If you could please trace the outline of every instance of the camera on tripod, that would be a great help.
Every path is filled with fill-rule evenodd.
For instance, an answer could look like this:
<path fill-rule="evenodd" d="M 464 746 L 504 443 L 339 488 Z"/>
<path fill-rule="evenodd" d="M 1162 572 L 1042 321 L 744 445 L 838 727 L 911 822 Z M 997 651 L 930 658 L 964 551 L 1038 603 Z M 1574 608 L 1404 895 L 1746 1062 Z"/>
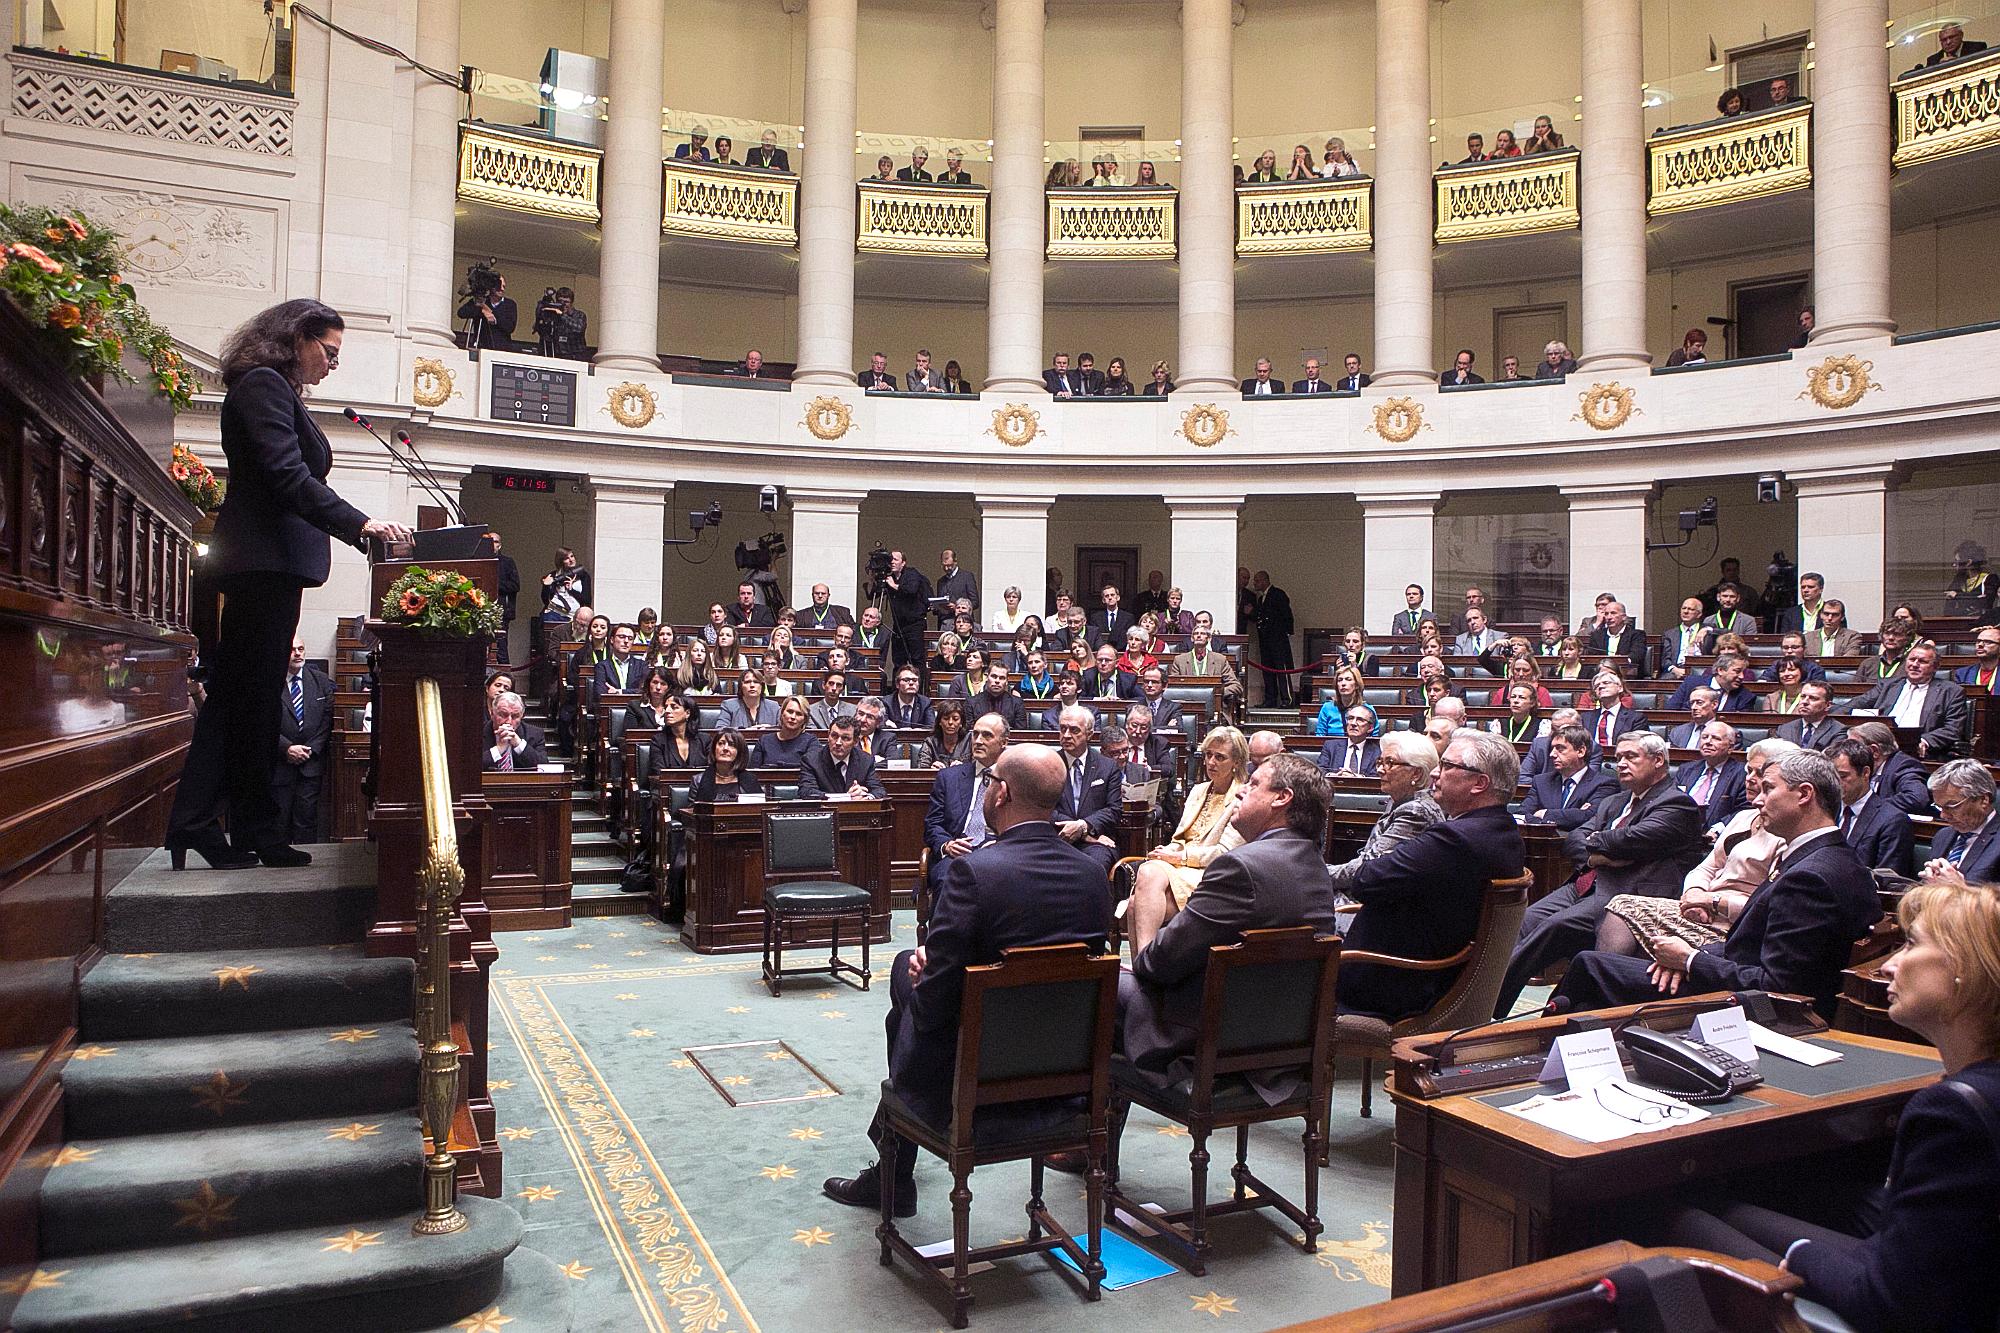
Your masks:
<path fill-rule="evenodd" d="M 735 566 L 740 570 L 748 572 L 768 572 L 776 559 L 781 558 L 787 553 L 786 539 L 780 532 L 772 531 L 762 535 L 754 543 L 746 541 L 738 544 L 734 553 Z"/>
<path fill-rule="evenodd" d="M 485 302 L 498 295 L 502 287 L 502 278 L 496 266 L 496 260 L 490 258 L 475 262 L 468 268 L 465 282 L 459 293 L 461 298 L 471 298 Z"/>

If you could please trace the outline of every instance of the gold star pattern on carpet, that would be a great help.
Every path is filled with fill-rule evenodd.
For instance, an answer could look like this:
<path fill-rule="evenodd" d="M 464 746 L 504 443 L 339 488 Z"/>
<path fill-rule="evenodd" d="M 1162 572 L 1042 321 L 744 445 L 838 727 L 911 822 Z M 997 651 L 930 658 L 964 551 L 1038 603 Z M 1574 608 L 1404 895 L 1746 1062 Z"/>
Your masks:
<path fill-rule="evenodd" d="M 764 1178 L 773 1182 L 797 1178 L 798 1171 L 785 1163 L 760 1169 L 759 1175 Z"/>
<path fill-rule="evenodd" d="M 733 1006 L 728 1008 L 725 1012 L 732 1015 L 748 1014 L 751 1010 L 746 1006 Z"/>
<path fill-rule="evenodd" d="M 590 1267 L 583 1265 L 580 1260 L 574 1260 L 569 1263 L 561 1266 L 559 1271 L 572 1280 L 583 1281 L 588 1273 L 594 1270 Z"/>
<path fill-rule="evenodd" d="M 831 991 L 823 991 L 815 994 L 813 998 L 817 1001 L 830 1001 L 836 999 L 836 993 Z"/>
<path fill-rule="evenodd" d="M 501 1326 L 514 1322 L 512 1318 L 503 1314 L 497 1305 L 484 1311 L 477 1313 L 455 1323 L 453 1328 L 465 1330 L 469 1333 L 497 1333 Z"/>
<path fill-rule="evenodd" d="M 1190 1138 L 1190 1133 L 1185 1127 L 1178 1124 L 1170 1124 L 1157 1127 L 1156 1134 L 1171 1138 Z"/>
<path fill-rule="evenodd" d="M 249 977 L 263 973 L 263 968 L 254 964 L 229 966 L 213 969 L 212 973 L 218 980 L 218 991 L 226 989 L 229 985 L 234 984 L 245 991 L 249 990 Z"/>
<path fill-rule="evenodd" d="M 20 1295 L 61 1286 L 61 1281 L 71 1270 L 43 1270 L 38 1268 L 25 1275 L 0 1282 L 0 1295 Z"/>
<path fill-rule="evenodd" d="M 495 969 L 493 975 L 500 976 L 512 976 L 517 974 L 516 969 L 507 968 L 505 969 Z"/>
<path fill-rule="evenodd" d="M 512 1090 L 515 1086 L 515 1082 L 510 1079 L 502 1079 L 498 1080 L 489 1080 L 488 1086 L 489 1090 Z"/>
<path fill-rule="evenodd" d="M 80 1047 L 72 1051 L 72 1058 L 79 1061 L 107 1058 L 117 1053 L 118 1048 L 92 1044 Z"/>
<path fill-rule="evenodd" d="M 224 1117 L 230 1109 L 244 1104 L 249 1082 L 235 1083 L 224 1071 L 218 1070 L 206 1083 L 194 1085 L 189 1089 L 195 1096 L 195 1105 L 210 1111 L 219 1118 Z"/>
<path fill-rule="evenodd" d="M 830 1245 L 834 1234 L 818 1226 L 807 1229 L 797 1230 L 791 1238 L 794 1243 L 798 1243 L 809 1249 L 816 1245 Z"/>
<path fill-rule="evenodd" d="M 556 955 L 537 955 L 535 961 L 543 962 L 552 962 L 557 961 Z"/>
<path fill-rule="evenodd" d="M 323 1238 L 323 1252 L 337 1251 L 351 1255 L 364 1248 L 380 1245 L 384 1243 L 381 1239 L 383 1232 L 365 1233 L 357 1229 L 351 1229 L 341 1235 Z"/>
<path fill-rule="evenodd" d="M 788 1137 L 804 1142 L 817 1141 L 824 1138 L 823 1131 L 813 1127 L 800 1127 L 789 1132 Z"/>
<path fill-rule="evenodd" d="M 73 1145 L 65 1145 L 53 1154 L 48 1163 L 51 1168 L 90 1162 L 101 1150 L 97 1148 L 86 1148 Z"/>
<path fill-rule="evenodd" d="M 821 1017 L 828 1019 L 843 1019 L 847 1016 L 844 1011 L 836 1010 L 827 1010 L 821 1012 Z"/>
<path fill-rule="evenodd" d="M 552 1201 L 561 1193 L 560 1188 L 550 1185 L 528 1187 L 518 1192 L 518 1197 L 531 1202 Z"/>
<path fill-rule="evenodd" d="M 589 950 L 594 948 L 594 945 L 588 942 L 580 942 L 571 946 L 575 949 L 580 950 Z"/>
<path fill-rule="evenodd" d="M 535 1128 L 521 1127 L 512 1127 L 499 1130 L 499 1136 L 514 1142 L 531 1138 L 538 1132 Z"/>
<path fill-rule="evenodd" d="M 638 993 L 630 992 L 626 992 L 615 995 L 615 999 L 622 1001 L 635 1001 L 641 998 Z"/>
<path fill-rule="evenodd" d="M 326 1137 L 330 1139 L 339 1139 L 349 1142 L 358 1142 L 363 1138 L 377 1136 L 381 1131 L 381 1124 L 366 1124 L 359 1122 L 353 1122 L 346 1125 L 334 1127 L 327 1131 Z"/>
<path fill-rule="evenodd" d="M 669 1068 L 674 1069 L 688 1069 L 694 1067 L 694 1061 L 686 1058 L 682 1058 L 670 1061 Z"/>
<path fill-rule="evenodd" d="M 750 1084 L 752 1080 L 750 1076 L 740 1075 L 729 1075 L 720 1080 L 724 1086 L 742 1086 Z"/>
<path fill-rule="evenodd" d="M 764 1059 L 775 1061 L 782 1061 L 794 1058 L 789 1051 L 780 1049 L 762 1053 Z"/>
<path fill-rule="evenodd" d="M 627 938 L 627 932 L 621 931 L 616 932 L 607 932 L 607 937 L 615 939 Z"/>
<path fill-rule="evenodd" d="M 217 1194 L 210 1181 L 202 1180 L 192 1196 L 170 1201 L 181 1214 L 174 1223 L 175 1228 L 192 1228 L 205 1237 L 213 1230 L 237 1221 L 231 1214 L 239 1196 Z"/>
<path fill-rule="evenodd" d="M 357 1044 L 363 1041 L 375 1039 L 379 1036 L 379 1030 L 373 1029 L 363 1029 L 356 1027 L 332 1034 L 329 1038 L 329 1042 L 336 1042 L 350 1044 Z"/>
<path fill-rule="evenodd" d="M 647 951 L 643 949 L 635 949 L 627 951 L 626 957 L 645 957 Z"/>
<path fill-rule="evenodd" d="M 525 943 L 534 944 L 541 944 L 543 937 L 531 935 L 523 937 Z"/>
<path fill-rule="evenodd" d="M 1217 1318 L 1226 1313 L 1241 1313 L 1236 1307 L 1236 1298 L 1225 1298 L 1212 1290 L 1203 1296 L 1189 1297 L 1193 1303 L 1192 1312 L 1205 1313 Z"/>
<path fill-rule="evenodd" d="M 628 1035 L 635 1038 L 649 1038 L 657 1035 L 654 1029 L 642 1028 L 633 1028 Z"/>
<path fill-rule="evenodd" d="M 590 966 L 590 970 L 611 970 L 613 965 L 606 963 L 604 964 L 594 964 Z"/>

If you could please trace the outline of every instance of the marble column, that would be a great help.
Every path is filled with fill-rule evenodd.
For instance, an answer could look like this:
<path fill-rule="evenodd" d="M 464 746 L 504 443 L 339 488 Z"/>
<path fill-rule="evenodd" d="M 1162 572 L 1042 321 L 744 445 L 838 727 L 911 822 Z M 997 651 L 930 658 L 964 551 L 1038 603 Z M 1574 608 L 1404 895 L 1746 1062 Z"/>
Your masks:
<path fill-rule="evenodd" d="M 1374 345 L 1373 384 L 1388 387 L 1434 386 L 1432 146 L 1429 141 L 1431 94 L 1429 0 L 1378 0 L 1376 7 L 1376 116 L 1374 180 Z"/>
<path fill-rule="evenodd" d="M 1413 582 L 1427 589 L 1427 605 L 1448 619 L 1448 612 L 1440 607 L 1438 591 L 1432 586 L 1435 542 L 1435 515 L 1442 493 L 1432 492 L 1357 495 L 1363 510 L 1363 625 L 1370 634 L 1387 633 L 1396 614 L 1407 609 L 1402 590 Z"/>
<path fill-rule="evenodd" d="M 846 606 L 859 615 L 858 596 L 860 559 L 859 509 L 865 493 L 858 491 L 825 490 L 792 486 L 785 490 L 791 513 L 791 531 L 788 560 L 791 570 L 790 604 L 798 609 L 811 606 L 811 589 L 815 583 L 827 583 L 832 604 Z"/>
<path fill-rule="evenodd" d="M 1647 161 L 1642 100 L 1642 46 L 1640 0 L 1583 0 L 1581 53 L 1583 124 L 1587 140 L 1580 163 L 1582 338 L 1577 353 L 1580 371 L 1594 371 L 1645 367 L 1652 360 L 1646 346 L 1647 255 L 1646 250 Z"/>
<path fill-rule="evenodd" d="M 1610 591 L 1623 602 L 1632 621 L 1648 627 L 1647 551 L 1650 508 L 1656 489 L 1651 483 L 1560 488 L 1569 512 L 1568 624 L 1578 624 L 1594 613 L 1594 599 L 1600 591 Z"/>
<path fill-rule="evenodd" d="M 1245 496 L 1239 494 L 1167 497 L 1171 528 L 1171 559 L 1168 584 L 1183 589 L 1183 607 L 1191 612 L 1210 611 L 1216 632 L 1226 634 L 1235 632 L 1236 572 L 1239 562 L 1238 523 Z"/>
<path fill-rule="evenodd" d="M 799 198 L 799 273 L 797 382 L 820 385 L 854 384 L 854 276 L 856 221 L 855 155 L 858 24 L 858 0 L 809 0 L 807 8 L 804 98 L 805 132 Z"/>
<path fill-rule="evenodd" d="M 1813 173 L 1815 345 L 1884 339 L 1895 331 L 1890 301 L 1892 112 L 1884 38 L 1889 14 L 1888 0 L 1814 0 L 1813 140 L 1821 168 Z M 1850 610 L 1850 623 L 1862 623 Z"/>
<path fill-rule="evenodd" d="M 1827 595 L 1844 603 L 1848 625 L 1867 631 L 1878 624 L 1889 606 L 1886 584 L 1886 498 L 1893 476 L 1893 465 L 1881 465 L 1802 472 L 1787 471 L 1787 479 L 1795 488 L 1797 509 L 1797 563 L 1799 570 L 1823 574 Z"/>
<path fill-rule="evenodd" d="M 600 290 L 595 364 L 615 371 L 660 371 L 658 327 L 662 201 L 662 114 L 666 0 L 612 0 L 608 81 L 609 108 L 602 165 L 603 213 L 599 266 Z M 657 573 L 652 584 L 657 599 Z"/>
<path fill-rule="evenodd" d="M 1044 275 L 1045 0 L 993 0 L 994 46 L 993 156 L 989 216 L 988 366 L 983 388 L 998 393 L 1039 393 L 1043 363 Z"/>
<path fill-rule="evenodd" d="M 1022 589 L 1022 609 L 1039 614 L 1048 566 L 1048 518 L 1055 495 L 981 495 L 977 497 L 980 515 L 980 554 L 979 581 L 982 594 L 982 620 L 989 626 L 995 614 L 1005 609 L 1004 592 L 1009 585 Z"/>
<path fill-rule="evenodd" d="M 643 607 L 661 607 L 664 585 L 666 497 L 672 492 L 659 482 L 593 477 L 591 483 L 594 505 L 593 525 L 594 543 L 589 562 L 595 609 L 616 621 L 633 619 Z"/>
<path fill-rule="evenodd" d="M 1182 151 L 1178 222 L 1179 276 L 1177 385 L 1182 392 L 1223 393 L 1236 389 L 1239 381 L 1235 365 L 1235 257 L 1234 250 L 1232 0 L 1182 0 L 1180 10 L 1182 35 L 1181 64 Z"/>
<path fill-rule="evenodd" d="M 407 258 L 405 325 L 416 342 L 429 346 L 453 346 L 455 262 L 454 244 L 460 91 L 416 70 L 412 128 L 409 242 Z M 415 59 L 436 70 L 456 73 L 459 68 L 460 0 L 418 0 Z"/>

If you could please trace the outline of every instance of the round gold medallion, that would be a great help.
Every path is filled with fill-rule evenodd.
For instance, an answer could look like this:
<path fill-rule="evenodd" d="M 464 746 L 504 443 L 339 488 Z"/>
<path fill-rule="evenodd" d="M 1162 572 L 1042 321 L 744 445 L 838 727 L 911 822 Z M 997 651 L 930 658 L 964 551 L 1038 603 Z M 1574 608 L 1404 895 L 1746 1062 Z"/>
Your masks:
<path fill-rule="evenodd" d="M 1623 425 L 1637 409 L 1634 404 L 1632 389 L 1614 382 L 1609 384 L 1595 383 L 1579 395 L 1579 410 L 1570 420 L 1582 420 L 1595 429 L 1602 431 L 1611 430 Z"/>
<path fill-rule="evenodd" d="M 641 429 L 656 417 L 657 401 L 651 389 L 642 383 L 623 382 L 608 390 L 607 409 L 617 423 L 629 429 Z"/>
<path fill-rule="evenodd" d="M 1829 355 L 1820 365 L 1807 370 L 1807 388 L 1797 396 L 1802 397 L 1810 396 L 1817 405 L 1833 410 L 1841 410 L 1856 405 L 1867 392 L 1880 390 L 1882 386 L 1872 379 L 1873 362 L 1851 355 Z"/>
<path fill-rule="evenodd" d="M 851 407 L 841 398 L 829 395 L 815 397 L 807 405 L 802 423 L 815 438 L 825 441 L 839 440 L 853 427 Z"/>
<path fill-rule="evenodd" d="M 1386 441 L 1398 444 L 1408 442 L 1422 429 L 1428 428 L 1421 403 L 1409 397 L 1392 397 L 1376 405 L 1373 410 L 1372 431 Z"/>
<path fill-rule="evenodd" d="M 1024 447 L 1040 434 L 1039 414 L 1023 404 L 1010 403 L 994 411 L 992 425 L 988 432 L 1011 447 Z"/>
<path fill-rule="evenodd" d="M 1236 433 L 1228 426 L 1229 414 L 1212 404 L 1199 404 L 1182 414 L 1181 429 L 1184 438 L 1197 447 L 1212 447 L 1225 437 Z"/>
<path fill-rule="evenodd" d="M 441 360 L 435 358 L 419 357 L 414 360 L 412 397 L 415 405 L 426 408 L 435 408 L 442 405 L 454 395 L 454 373 L 446 368 Z"/>

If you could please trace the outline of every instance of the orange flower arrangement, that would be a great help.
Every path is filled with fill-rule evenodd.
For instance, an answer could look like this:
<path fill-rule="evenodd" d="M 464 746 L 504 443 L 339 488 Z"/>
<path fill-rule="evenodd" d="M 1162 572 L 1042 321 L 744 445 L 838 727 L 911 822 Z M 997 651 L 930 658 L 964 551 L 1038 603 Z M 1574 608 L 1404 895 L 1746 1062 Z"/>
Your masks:
<path fill-rule="evenodd" d="M 172 450 L 169 467 L 170 475 L 188 499 L 204 512 L 212 512 L 221 505 L 224 494 L 223 486 L 206 465 L 184 445 L 175 445 Z"/>
<path fill-rule="evenodd" d="M 471 637 L 496 633 L 500 622 L 500 608 L 464 575 L 449 571 L 433 571 L 414 565 L 399 577 L 387 591 L 380 606 L 384 621 L 411 626 L 428 633 L 449 637 Z"/>

